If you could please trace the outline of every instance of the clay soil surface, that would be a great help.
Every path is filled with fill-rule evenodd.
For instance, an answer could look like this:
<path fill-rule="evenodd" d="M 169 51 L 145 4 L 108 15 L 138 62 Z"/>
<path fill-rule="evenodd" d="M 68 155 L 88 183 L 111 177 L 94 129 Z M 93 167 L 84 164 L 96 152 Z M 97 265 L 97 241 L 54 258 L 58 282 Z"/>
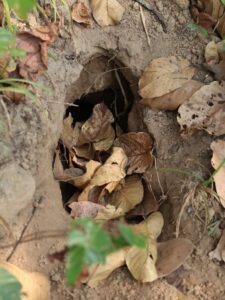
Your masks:
<path fill-rule="evenodd" d="M 111 60 L 115 60 L 118 66 L 127 67 L 122 72 L 133 94 L 134 104 L 129 116 L 129 131 L 147 131 L 154 137 L 155 143 L 154 154 L 156 158 L 157 168 L 189 169 L 194 174 L 206 178 L 211 170 L 210 160 L 211 156 L 210 147 L 213 138 L 201 130 L 188 139 L 183 139 L 180 134 L 180 129 L 176 119 L 176 112 L 154 112 L 138 105 L 138 81 L 145 68 L 152 59 L 172 55 L 189 60 L 197 69 L 195 78 L 207 84 L 214 79 L 203 67 L 204 57 L 204 50 L 208 40 L 195 32 L 190 32 L 186 25 L 192 21 L 189 10 L 185 4 L 190 1 L 166 0 L 152 1 L 163 16 L 167 25 L 166 30 L 152 13 L 143 8 L 147 30 L 151 44 L 149 48 L 140 14 L 139 6 L 133 0 L 118 0 L 126 9 L 120 25 L 101 28 L 94 22 L 91 29 L 74 24 L 72 39 L 67 31 L 62 31 L 60 36 L 50 49 L 51 55 L 48 70 L 39 81 L 50 88 L 41 95 L 41 107 L 28 100 L 16 106 L 9 103 L 7 107 L 12 121 L 11 133 L 5 130 L 0 141 L 1 148 L 0 159 L 0 176 L 9 185 L 0 189 L 11 190 L 5 200 L 12 209 L 4 211 L 4 218 L 8 220 L 15 238 L 19 238 L 24 227 L 27 226 L 26 235 L 42 232 L 67 230 L 70 217 L 63 207 L 62 196 L 59 184 L 53 179 L 52 166 L 55 150 L 62 131 L 63 117 L 68 103 L 73 102 L 86 92 L 98 92 L 113 86 L 114 79 L 110 72 L 96 79 L 101 74 L 108 70 Z M 133 279 L 125 267 L 119 269 L 95 289 L 80 285 L 71 290 L 66 287 L 64 279 L 64 266 L 59 263 L 49 263 L 47 255 L 63 248 L 66 238 L 39 239 L 32 242 L 21 244 L 13 252 L 13 247 L 0 250 L 0 256 L 3 260 L 11 255 L 9 261 L 27 270 L 42 272 L 51 279 L 52 300 L 91 299 L 95 300 L 104 299 L 110 300 L 129 299 L 174 300 L 179 299 L 174 287 L 192 299 L 205 300 L 220 300 L 225 299 L 224 277 L 225 273 L 224 265 L 209 259 L 208 253 L 217 245 L 221 231 L 215 232 L 210 236 L 206 231 L 202 237 L 203 226 L 194 216 L 193 207 L 189 204 L 182 218 L 180 236 L 189 238 L 195 245 L 193 253 L 176 272 L 163 279 L 158 280 L 150 284 L 140 284 Z M 145 175 L 159 195 L 160 207 L 165 223 L 160 240 L 166 240 L 174 237 L 176 221 L 183 203 L 185 193 L 193 187 L 194 183 L 190 177 L 181 174 L 164 172 L 158 173 L 160 179 L 152 168 Z M 5 245 L 14 242 L 0 231 L 0 243 Z M 224 214 L 221 207 L 216 210 L 223 230 Z M 13 208 L 13 201 L 21 201 L 23 208 L 18 214 L 18 208 Z M 9 177 L 15 183 L 15 187 L 9 184 Z M 5 116 L 0 106 L 0 114 L 4 120 Z"/>

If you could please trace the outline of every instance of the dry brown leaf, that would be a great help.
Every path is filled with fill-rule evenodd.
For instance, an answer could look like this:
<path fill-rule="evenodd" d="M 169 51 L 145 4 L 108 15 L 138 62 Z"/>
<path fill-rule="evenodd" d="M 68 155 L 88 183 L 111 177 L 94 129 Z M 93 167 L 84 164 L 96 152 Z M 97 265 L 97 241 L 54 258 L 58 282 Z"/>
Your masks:
<path fill-rule="evenodd" d="M 128 249 L 124 248 L 107 256 L 105 265 L 101 264 L 92 266 L 90 270 L 89 269 L 89 274 L 90 274 L 88 279 L 87 282 L 88 285 L 93 288 L 97 286 L 100 282 L 108 277 L 113 271 L 122 266 L 125 264 L 125 255 L 127 250 Z"/>
<path fill-rule="evenodd" d="M 91 18 L 88 12 L 88 10 L 84 3 L 80 0 L 77 1 L 77 2 L 73 4 L 71 14 L 72 20 L 78 23 L 84 24 L 87 27 L 91 27 Z"/>
<path fill-rule="evenodd" d="M 122 209 L 120 208 L 116 209 L 115 206 L 111 205 L 106 205 L 106 207 L 100 211 L 98 213 L 96 217 L 95 218 L 96 221 L 99 221 L 104 222 L 104 221 L 116 219 L 122 216 L 123 214 Z"/>
<path fill-rule="evenodd" d="M 190 80 L 182 85 L 183 86 L 169 93 L 157 98 L 147 99 L 141 99 L 140 103 L 146 106 L 147 106 L 153 110 L 176 110 L 180 105 L 184 103 L 202 86 L 203 86 L 203 83 L 194 80 Z"/>
<path fill-rule="evenodd" d="M 216 43 L 214 41 L 210 41 L 207 45 L 205 49 L 205 59 L 207 64 L 213 65 L 218 63 L 219 61 L 219 55 Z"/>
<path fill-rule="evenodd" d="M 144 249 L 139 248 L 135 246 L 131 246 L 127 252 L 126 251 L 125 258 L 126 264 L 129 270 L 135 279 L 141 282 L 151 282 L 157 279 L 158 277 L 157 271 L 155 265 L 155 263 L 157 259 L 157 249 L 156 242 L 150 239 L 148 248 Z"/>
<path fill-rule="evenodd" d="M 85 186 L 91 181 L 93 177 L 97 172 L 100 167 L 101 167 L 101 163 L 98 162 L 93 160 L 90 160 L 86 165 L 86 173 L 81 176 L 76 177 L 71 180 L 71 182 L 75 187 L 80 188 L 84 187 Z"/>
<path fill-rule="evenodd" d="M 98 169 L 91 181 L 90 184 L 94 186 L 100 186 L 111 183 L 112 182 L 118 182 L 125 177 L 126 173 L 125 174 L 125 169 L 127 162 L 127 158 L 122 148 L 116 147 L 114 147 L 113 150 L 112 155 L 106 160 L 105 164 Z"/>
<path fill-rule="evenodd" d="M 150 167 L 152 163 L 152 159 L 151 152 L 153 145 L 153 141 L 149 134 L 148 134 L 144 132 L 137 132 L 139 133 L 129 132 L 131 133 L 123 134 L 116 140 L 115 145 L 122 147 L 125 153 L 128 158 L 128 167 L 127 174 L 129 175 L 135 173 L 143 173 Z"/>
<path fill-rule="evenodd" d="M 81 169 L 75 168 L 71 168 L 64 170 L 60 157 L 59 152 L 57 149 L 53 169 L 54 178 L 57 180 L 62 181 L 71 181 L 75 177 L 83 175 L 83 171 Z"/>
<path fill-rule="evenodd" d="M 53 22 L 55 23 L 51 23 L 47 26 L 41 26 L 33 28 L 32 29 L 32 35 L 40 39 L 48 44 L 49 44 L 53 43 L 58 35 L 60 27 L 62 26 L 61 22 Z"/>
<path fill-rule="evenodd" d="M 93 143 L 93 148 L 94 146 L 95 151 L 106 151 L 110 149 L 113 144 L 113 143 L 115 139 L 115 131 L 111 125 L 108 130 L 107 136 L 108 136 L 107 138 L 98 142 Z"/>
<path fill-rule="evenodd" d="M 0 26 L 2 26 L 2 21 L 4 17 L 4 9 L 2 1 L 0 3 Z"/>
<path fill-rule="evenodd" d="M 103 27 L 111 25 L 115 25 L 119 23 L 121 20 L 123 16 L 123 14 L 125 10 L 123 6 L 116 0 L 91 0 L 91 6 L 93 15 L 96 21 L 99 25 Z"/>
<path fill-rule="evenodd" d="M 159 206 L 158 202 L 155 197 L 153 193 L 148 187 L 146 182 L 143 182 L 144 190 L 144 196 L 142 202 L 139 204 L 133 209 L 127 213 L 126 217 L 129 218 L 141 216 L 143 217 L 147 217 L 150 213 L 155 212 L 158 210 Z"/>
<path fill-rule="evenodd" d="M 164 225 L 164 220 L 162 214 L 159 212 L 154 212 L 156 213 L 152 213 L 147 219 L 140 223 L 136 225 L 132 225 L 131 227 L 134 232 L 138 234 L 142 234 L 149 237 L 154 240 L 155 240 L 158 238 L 161 233 L 162 229 Z"/>
<path fill-rule="evenodd" d="M 107 139 L 111 136 L 112 132 L 111 129 L 111 125 L 114 121 L 113 115 L 103 102 L 94 106 L 93 112 L 90 118 L 82 125 L 80 135 L 76 146 L 80 146 L 85 143 L 95 142 L 99 142 L 103 140 Z"/>
<path fill-rule="evenodd" d="M 163 277 L 168 275 L 173 272 L 180 267 L 192 252 L 194 248 L 194 246 L 190 240 L 183 238 L 176 238 L 178 239 L 173 239 L 165 242 L 159 243 L 157 244 L 158 254 L 158 258 L 156 263 L 156 267 L 158 274 L 159 277 Z"/>
<path fill-rule="evenodd" d="M 126 178 L 124 187 L 122 187 L 119 191 L 115 191 L 112 195 L 109 201 L 110 204 L 116 207 L 116 209 L 120 209 L 122 214 L 124 215 L 142 201 L 144 194 L 144 190 L 142 182 L 139 176 L 137 175 L 133 175 L 131 176 Z"/>
<path fill-rule="evenodd" d="M 215 170 L 217 169 L 225 158 L 225 141 L 221 140 L 218 140 L 211 143 L 211 148 L 213 152 L 212 161 L 212 165 Z M 218 171 L 214 177 L 216 188 L 217 193 L 219 196 L 220 197 L 222 206 L 225 208 L 225 163 L 222 168 Z"/>
<path fill-rule="evenodd" d="M 71 114 L 69 114 L 68 117 L 63 120 L 63 126 L 62 139 L 63 143 L 69 150 L 75 146 L 77 139 L 78 134 L 79 136 L 79 129 L 78 131 L 72 126 L 73 122 L 73 118 Z M 78 126 L 77 123 L 76 125 Z"/>
<path fill-rule="evenodd" d="M 223 230 L 223 232 L 218 244 L 217 245 L 216 249 L 210 252 L 209 255 L 210 259 L 215 259 L 219 261 L 225 262 L 225 230 Z"/>
<path fill-rule="evenodd" d="M 182 87 L 186 83 L 193 77 L 194 73 L 194 68 L 191 67 L 189 62 L 185 59 L 179 60 L 173 56 L 171 56 L 166 58 L 164 57 L 153 60 L 145 70 L 139 82 L 139 92 L 143 99 L 149 99 L 153 98 L 160 97 Z"/>
<path fill-rule="evenodd" d="M 97 216 L 98 212 L 103 210 L 104 208 L 104 206 L 88 201 L 83 201 L 81 202 L 74 202 L 69 205 L 69 208 L 71 208 L 71 212 L 70 214 L 72 218 L 94 218 Z"/>
<path fill-rule="evenodd" d="M 224 125 L 225 119 L 225 114 L 224 110 L 225 106 L 225 82 L 219 82 L 215 81 L 210 84 L 202 87 L 196 92 L 193 95 L 187 102 L 181 105 L 178 111 L 178 115 L 177 120 L 183 130 L 192 132 L 191 131 L 195 129 L 205 129 L 208 133 L 219 136 L 220 135 L 225 134 L 225 129 Z"/>
<path fill-rule="evenodd" d="M 94 150 L 91 144 L 87 144 L 80 146 L 81 147 L 75 146 L 73 148 L 73 149 L 75 153 L 76 156 L 80 158 L 87 159 L 85 160 L 90 160 L 94 158 Z"/>
<path fill-rule="evenodd" d="M 21 32 L 16 34 L 16 43 L 18 48 L 25 50 L 26 54 L 26 57 L 19 61 L 18 65 L 19 71 L 19 75 L 25 79 L 34 80 L 36 79 L 38 75 L 47 70 L 48 60 L 48 51 L 47 42 L 45 42 L 41 39 L 35 36 L 30 32 Z"/>

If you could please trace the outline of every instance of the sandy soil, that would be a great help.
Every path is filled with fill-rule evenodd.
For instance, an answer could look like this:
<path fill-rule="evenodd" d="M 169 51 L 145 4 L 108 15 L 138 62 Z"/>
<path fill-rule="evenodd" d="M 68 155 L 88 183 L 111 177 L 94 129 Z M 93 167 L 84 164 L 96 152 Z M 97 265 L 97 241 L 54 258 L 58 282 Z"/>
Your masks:
<path fill-rule="evenodd" d="M 73 101 L 86 92 L 99 91 L 112 86 L 115 80 L 111 73 L 99 76 L 109 68 L 108 61 L 114 59 L 117 65 L 128 68 L 122 70 L 133 92 L 134 98 L 138 102 L 137 87 L 138 79 L 149 62 L 154 58 L 171 55 L 189 59 L 197 68 L 196 78 L 206 83 L 214 80 L 202 67 L 204 48 L 207 41 L 197 34 L 189 31 L 186 25 L 192 21 L 187 8 L 181 8 L 186 1 L 168 0 L 155 1 L 157 9 L 164 16 L 167 26 L 167 33 L 153 14 L 144 9 L 144 13 L 151 43 L 151 48 L 147 43 L 146 35 L 143 29 L 139 8 L 133 0 L 119 0 L 126 10 L 120 25 L 102 29 L 94 23 L 91 30 L 75 24 L 72 39 L 66 31 L 61 30 L 61 36 L 49 51 L 55 55 L 50 59 L 48 71 L 39 81 L 49 86 L 49 91 L 40 93 L 41 104 L 27 101 L 16 106 L 11 104 L 7 106 L 12 124 L 10 133 L 6 130 L 2 133 L 0 161 L 0 177 L 11 164 L 16 164 L 16 168 L 22 168 L 35 183 L 35 192 L 23 194 L 19 200 L 15 191 L 13 200 L 6 199 L 11 205 L 12 201 L 23 201 L 23 210 L 18 213 L 18 209 L 10 213 L 14 218 L 6 217 L 10 212 L 6 211 L 4 216 L 10 223 L 14 237 L 18 239 L 24 227 L 29 223 L 25 234 L 32 234 L 41 231 L 47 232 L 67 229 L 70 219 L 62 207 L 61 192 L 58 183 L 54 181 L 52 173 L 52 160 L 62 128 L 63 115 L 67 106 L 63 103 Z M 150 284 L 140 284 L 134 281 L 125 268 L 116 271 L 95 290 L 83 285 L 69 291 L 64 285 L 64 267 L 57 263 L 51 264 L 47 259 L 47 255 L 63 247 L 66 238 L 53 238 L 19 245 L 9 261 L 30 271 L 44 272 L 52 281 L 52 300 L 88 299 L 160 299 L 171 300 L 180 299 L 174 286 L 192 299 L 214 300 L 225 299 L 225 290 L 223 280 L 225 273 L 224 266 L 209 260 L 208 254 L 217 244 L 219 236 L 215 234 L 211 237 L 207 234 L 201 239 L 202 227 L 193 216 L 192 207 L 188 206 L 181 225 L 181 235 L 189 238 L 195 243 L 195 249 L 192 255 L 178 271 L 164 279 Z M 189 139 L 182 140 L 176 118 L 176 113 L 160 112 L 153 112 L 136 104 L 130 115 L 129 123 L 130 130 L 148 130 L 155 138 L 155 154 L 158 167 L 188 169 L 194 174 L 208 177 L 207 169 L 210 169 L 210 152 L 209 145 L 213 138 L 203 132 L 199 132 Z M 192 179 L 181 175 L 164 173 L 159 174 L 161 190 L 154 170 L 150 170 L 146 176 L 158 193 L 162 204 L 160 208 L 165 219 L 165 224 L 161 238 L 163 240 L 174 237 L 175 224 L 186 193 L 192 186 Z M 0 251 L 0 259 L 6 259 L 12 252 L 12 247 Z M 13 241 L 0 231 L 0 242 L 4 245 Z M 224 213 L 219 206 L 217 212 L 222 224 L 224 220 Z M 7 121 L 3 113 L 0 109 L 1 119 L 7 129 Z M 14 175 L 9 174 L 7 180 L 11 180 Z M 139 111 L 138 117 L 134 111 Z M 41 198 L 41 203 L 36 205 Z"/>

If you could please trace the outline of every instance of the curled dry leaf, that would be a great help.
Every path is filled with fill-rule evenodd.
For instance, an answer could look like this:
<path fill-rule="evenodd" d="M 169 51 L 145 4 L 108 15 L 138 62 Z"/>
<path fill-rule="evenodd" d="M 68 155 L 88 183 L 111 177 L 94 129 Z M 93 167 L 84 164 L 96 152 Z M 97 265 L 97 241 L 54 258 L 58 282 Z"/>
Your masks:
<path fill-rule="evenodd" d="M 146 106 L 147 106 L 153 110 L 176 110 L 180 105 L 184 103 L 202 86 L 203 86 L 203 83 L 194 80 L 190 80 L 182 85 L 183 86 L 169 93 L 157 98 L 147 99 L 141 99 L 140 103 Z"/>
<path fill-rule="evenodd" d="M 86 185 L 90 182 L 94 175 L 100 167 L 101 165 L 102 164 L 98 162 L 93 160 L 90 160 L 86 165 L 86 173 L 81 176 L 75 177 L 71 182 L 75 187 L 80 188 L 84 187 Z"/>
<path fill-rule="evenodd" d="M 95 151 L 106 151 L 110 149 L 113 144 L 113 143 L 115 139 L 115 131 L 112 126 L 110 126 L 107 133 L 108 137 L 103 140 L 102 140 L 98 142 L 93 143 L 93 148 L 94 146 Z"/>
<path fill-rule="evenodd" d="M 142 202 L 139 204 L 133 209 L 128 212 L 126 216 L 128 219 L 131 218 L 140 216 L 145 217 L 146 217 L 151 213 L 157 211 L 159 207 L 158 201 L 156 199 L 154 194 L 153 193 L 148 187 L 146 182 L 143 182 L 144 190 L 144 196 Z"/>
<path fill-rule="evenodd" d="M 119 146 L 123 149 L 125 153 L 128 158 L 128 165 L 127 174 L 129 175 L 135 173 L 143 173 L 151 166 L 152 162 L 152 157 L 151 152 L 153 145 L 153 141 L 149 134 L 148 134 L 144 132 L 140 132 L 136 133 L 132 132 L 131 133 L 123 134 L 116 140 L 115 145 Z"/>
<path fill-rule="evenodd" d="M 114 121 L 113 115 L 103 102 L 99 104 L 95 105 L 94 109 L 93 110 L 92 116 L 82 125 L 80 135 L 78 141 L 77 146 L 81 146 L 83 144 L 93 142 L 99 142 L 109 138 L 112 134 L 111 125 Z"/>
<path fill-rule="evenodd" d="M 199 10 L 199 24 L 204 27 L 207 28 L 211 28 L 215 26 L 216 25 L 217 30 L 221 36 L 224 36 L 225 32 L 225 23 L 224 10 L 224 6 L 220 0 L 198 0 L 201 2 L 202 6 Z"/>
<path fill-rule="evenodd" d="M 84 24 L 87 27 L 91 27 L 91 17 L 89 15 L 88 10 L 84 3 L 80 0 L 77 1 L 77 2 L 73 4 L 71 14 L 72 20 L 78 23 Z"/>
<path fill-rule="evenodd" d="M 47 26 L 41 26 L 33 28 L 32 29 L 32 35 L 40 39 L 48 44 L 49 44 L 53 43 L 58 35 L 59 31 L 60 28 L 62 24 L 59 22 L 55 22 L 51 23 Z"/>
<path fill-rule="evenodd" d="M 87 282 L 88 285 L 93 288 L 97 286 L 100 282 L 108 277 L 113 271 L 122 266 L 125 264 L 125 255 L 127 250 L 128 249 L 124 248 L 107 256 L 105 265 L 100 264 L 92 266 L 90 270 L 89 269 L 89 274 L 90 274 L 88 279 Z"/>
<path fill-rule="evenodd" d="M 212 165 L 215 170 L 217 169 L 225 158 L 225 141 L 221 140 L 218 140 L 211 143 L 211 148 L 213 152 L 212 161 Z M 222 206 L 225 207 L 225 163 L 216 174 L 215 173 L 214 179 L 216 187 L 217 194 L 219 195 L 221 202 Z"/>
<path fill-rule="evenodd" d="M 104 206 L 88 201 L 84 201 L 80 202 L 74 202 L 69 205 L 69 208 L 71 208 L 71 212 L 70 214 L 72 218 L 94 218 L 97 216 L 98 212 L 104 209 Z"/>
<path fill-rule="evenodd" d="M 139 82 L 139 92 L 143 99 L 149 99 L 153 98 L 160 97 L 182 87 L 186 83 L 193 77 L 194 73 L 194 68 L 191 67 L 189 62 L 185 59 L 179 60 L 173 56 L 171 56 L 166 58 L 164 57 L 153 60 L 145 70 Z"/>
<path fill-rule="evenodd" d="M 120 209 L 120 210 L 123 216 L 124 215 L 142 201 L 144 194 L 144 190 L 142 182 L 139 176 L 137 175 L 132 175 L 134 176 L 127 177 L 125 180 L 125 185 L 119 190 L 114 192 L 111 197 L 109 201 L 110 204 L 116 207 L 116 209 Z"/>
<path fill-rule="evenodd" d="M 157 279 L 158 277 L 157 271 L 155 265 L 155 263 L 157 259 L 157 249 L 156 242 L 150 239 L 149 243 L 148 248 L 144 249 L 139 248 L 135 246 L 131 246 L 127 252 L 126 253 L 125 258 L 126 264 L 129 270 L 135 279 L 141 282 L 151 282 Z"/>
<path fill-rule="evenodd" d="M 180 267 L 192 252 L 194 248 L 194 246 L 190 240 L 183 238 L 176 238 L 178 239 L 173 239 L 165 242 L 159 243 L 157 244 L 158 254 L 158 258 L 156 264 L 156 268 L 158 273 L 158 277 L 163 277 L 168 275 L 173 272 Z"/>
<path fill-rule="evenodd" d="M 216 260 L 225 262 L 225 230 L 224 230 L 218 244 L 217 245 L 216 249 L 210 252 L 209 255 L 210 259 L 216 259 Z"/>
<path fill-rule="evenodd" d="M 117 0 L 91 0 L 91 6 L 93 15 L 96 21 L 100 26 L 104 27 L 110 25 L 114 25 L 118 24 L 121 20 L 125 9 L 124 8 Z"/>
<path fill-rule="evenodd" d="M 136 225 L 132 225 L 131 227 L 134 232 L 138 234 L 142 234 L 149 237 L 154 240 L 156 240 L 159 236 L 161 233 L 162 229 L 164 225 L 164 220 L 162 214 L 159 212 L 154 212 L 156 213 L 152 213 L 147 219 L 140 223 Z"/>
<path fill-rule="evenodd" d="M 17 48 L 19 48 L 25 50 L 26 54 L 25 58 L 21 59 L 18 64 L 19 71 L 19 75 L 25 79 L 34 80 L 36 79 L 38 75 L 47 70 L 48 60 L 48 54 L 47 43 L 38 37 L 34 36 L 31 32 L 19 32 L 21 33 L 17 33 L 16 38 Z"/>
<path fill-rule="evenodd" d="M 71 114 L 69 114 L 68 117 L 63 120 L 63 126 L 62 139 L 63 143 L 69 150 L 75 146 L 77 142 L 80 130 L 81 124 L 79 123 L 77 123 L 74 129 L 72 125 L 73 123 L 73 118 Z"/>
<path fill-rule="evenodd" d="M 193 95 L 187 102 L 181 105 L 178 111 L 178 115 L 177 119 L 182 129 L 186 130 L 187 132 L 196 129 L 205 129 L 208 133 L 219 136 L 220 135 L 225 134 L 225 129 L 224 125 L 225 121 L 225 114 L 224 110 L 225 106 L 225 82 L 220 82 L 215 81 L 210 84 L 202 87 L 196 92 Z"/>

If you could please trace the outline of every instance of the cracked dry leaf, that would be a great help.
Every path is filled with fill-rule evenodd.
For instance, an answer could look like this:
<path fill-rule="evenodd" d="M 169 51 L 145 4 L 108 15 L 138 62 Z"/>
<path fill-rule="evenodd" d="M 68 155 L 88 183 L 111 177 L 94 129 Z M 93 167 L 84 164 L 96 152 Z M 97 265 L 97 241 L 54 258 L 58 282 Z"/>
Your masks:
<path fill-rule="evenodd" d="M 194 73 L 194 68 L 190 66 L 190 63 L 185 59 L 179 60 L 173 56 L 168 57 L 164 57 L 152 60 L 148 67 L 145 70 L 142 76 L 139 81 L 139 94 L 145 99 L 149 99 L 153 98 L 160 97 L 182 87 L 186 83 L 193 77 Z"/>
<path fill-rule="evenodd" d="M 187 102 L 181 105 L 178 111 L 178 115 L 177 119 L 182 129 L 187 132 L 191 132 L 197 129 L 201 130 L 202 129 L 206 130 L 210 134 L 218 136 L 225 134 L 225 129 L 224 125 L 225 121 L 225 114 L 224 110 L 225 106 L 225 82 L 219 82 L 215 81 L 207 85 L 203 86 L 196 92 L 193 95 Z"/>
<path fill-rule="evenodd" d="M 88 201 L 83 201 L 81 202 L 74 202 L 69 205 L 69 208 L 71 208 L 71 212 L 70 214 L 72 218 L 95 218 L 98 214 L 98 212 L 103 210 L 104 208 L 105 207 L 99 204 Z"/>
<path fill-rule="evenodd" d="M 185 238 L 176 238 L 178 239 L 173 239 L 165 242 L 159 243 L 157 245 L 158 254 L 158 258 L 156 263 L 156 267 L 158 274 L 158 278 L 166 276 L 170 274 L 180 267 L 192 252 L 194 248 L 194 247 L 193 243 L 189 240 Z"/>
<path fill-rule="evenodd" d="M 99 25 L 103 27 L 111 25 L 115 25 L 119 23 L 121 20 L 123 16 L 123 14 L 125 10 L 123 6 L 116 0 L 91 0 L 91 5 L 92 11 L 94 18 Z"/>
<path fill-rule="evenodd" d="M 155 212 L 158 210 L 159 206 L 158 202 L 155 197 L 153 193 L 148 187 L 147 183 L 144 181 L 143 180 L 144 192 L 144 196 L 142 202 L 135 207 L 135 208 L 128 212 L 126 216 L 128 219 L 130 218 L 139 217 L 137 216 L 147 217 L 150 213 Z"/>
<path fill-rule="evenodd" d="M 85 27 L 91 27 L 91 18 L 88 12 L 88 10 L 85 4 L 80 0 L 77 1 L 77 2 L 72 5 L 71 14 L 72 20 L 78 23 L 84 24 Z"/>
<path fill-rule="evenodd" d="M 86 172 L 81 176 L 76 177 L 71 180 L 71 182 L 75 187 L 80 188 L 81 188 L 87 185 L 92 179 L 95 174 L 101 166 L 101 163 L 98 162 L 93 160 L 90 160 L 86 165 Z"/>
<path fill-rule="evenodd" d="M 211 160 L 213 168 L 216 170 L 220 165 L 225 158 L 225 141 L 222 140 L 218 140 L 211 143 L 211 148 L 213 152 L 212 160 Z M 214 178 L 217 194 L 219 195 L 221 202 L 222 206 L 225 208 L 225 163 L 215 175 Z"/>
<path fill-rule="evenodd" d="M 100 282 L 108 277 L 113 271 L 122 266 L 125 264 L 125 256 L 127 249 L 128 248 L 124 248 L 111 254 L 106 257 L 106 262 L 103 266 L 102 264 L 92 266 L 89 271 L 89 277 L 87 281 L 88 286 L 92 287 L 93 288 L 97 286 Z"/>
<path fill-rule="evenodd" d="M 144 194 L 144 188 L 141 179 L 138 175 L 133 175 L 131 176 L 126 178 L 125 181 L 125 185 L 119 190 L 114 192 L 109 200 L 109 203 L 114 206 L 121 211 L 122 215 L 124 215 L 142 201 Z"/>
<path fill-rule="evenodd" d="M 157 258 L 157 249 L 156 242 L 150 239 L 149 242 L 148 248 L 144 249 L 139 248 L 135 246 L 131 246 L 125 255 L 125 261 L 128 268 L 133 277 L 137 280 L 144 283 L 147 282 L 151 282 L 157 279 L 158 277 L 157 271 L 155 265 Z"/>
<path fill-rule="evenodd" d="M 16 34 L 16 44 L 17 48 L 23 49 L 26 53 L 26 56 L 18 62 L 19 75 L 23 78 L 31 80 L 35 80 L 39 74 L 40 75 L 43 72 L 47 70 L 48 62 L 48 51 L 47 42 L 45 42 L 41 39 L 33 35 L 32 32 L 21 32 Z"/>
<path fill-rule="evenodd" d="M 104 103 L 101 103 L 94 106 L 93 112 L 90 118 L 82 125 L 80 135 L 77 144 L 77 146 L 81 146 L 81 145 L 86 143 L 95 142 L 94 143 L 102 141 L 109 138 L 111 135 L 111 125 L 114 121 L 114 117 L 110 111 Z"/>
<path fill-rule="evenodd" d="M 123 149 L 125 153 L 128 158 L 128 164 L 127 175 L 130 175 L 134 173 L 143 173 L 151 166 L 152 162 L 152 157 L 151 152 L 153 145 L 153 141 L 149 134 L 142 132 L 134 133 L 136 132 L 129 132 L 131 133 L 123 134 L 115 141 L 115 145 L 119 146 Z"/>
<path fill-rule="evenodd" d="M 134 233 L 141 234 L 142 234 L 149 237 L 154 240 L 156 240 L 159 236 L 161 233 L 162 229 L 164 225 L 164 220 L 162 215 L 160 212 L 157 212 L 153 213 L 149 216 L 145 220 L 138 224 L 130 226 L 134 232 Z"/>
<path fill-rule="evenodd" d="M 194 80 L 190 80 L 182 85 L 183 86 L 169 93 L 157 98 L 147 99 L 143 99 L 139 102 L 142 104 L 149 107 L 150 109 L 155 110 L 176 110 L 180 105 L 184 103 L 199 89 L 203 86 L 203 83 Z"/>

